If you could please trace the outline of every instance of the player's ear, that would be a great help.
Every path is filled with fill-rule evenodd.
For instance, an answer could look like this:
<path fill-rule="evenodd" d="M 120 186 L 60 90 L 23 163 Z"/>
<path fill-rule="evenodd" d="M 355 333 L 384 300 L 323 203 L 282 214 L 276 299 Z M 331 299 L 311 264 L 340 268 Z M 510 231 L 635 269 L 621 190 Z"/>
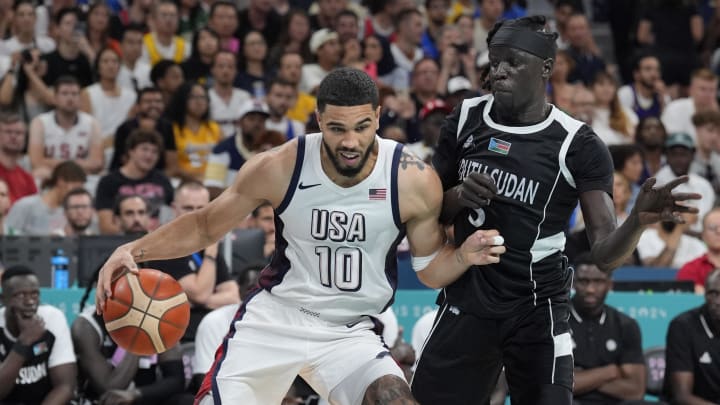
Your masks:
<path fill-rule="evenodd" d="M 314 113 L 315 113 L 316 120 L 319 127 L 321 126 L 321 114 L 317 108 L 316 108 Z"/>
<path fill-rule="evenodd" d="M 375 111 L 375 122 L 376 130 L 379 130 L 380 126 L 379 125 L 379 118 L 381 117 L 382 107 L 381 105 L 378 105 Z"/>
<path fill-rule="evenodd" d="M 550 58 L 543 60 L 542 77 L 545 79 L 549 79 L 552 73 L 554 65 L 554 59 Z"/>

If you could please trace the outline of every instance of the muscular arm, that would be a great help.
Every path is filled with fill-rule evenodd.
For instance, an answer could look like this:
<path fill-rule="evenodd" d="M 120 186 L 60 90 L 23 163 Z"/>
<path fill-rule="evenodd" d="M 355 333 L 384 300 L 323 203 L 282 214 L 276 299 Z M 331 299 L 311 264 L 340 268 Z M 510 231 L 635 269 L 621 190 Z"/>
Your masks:
<path fill-rule="evenodd" d="M 86 375 L 93 390 L 100 394 L 112 389 L 126 389 L 133 379 L 138 369 L 138 357 L 127 352 L 122 361 L 114 369 L 100 351 L 101 342 L 94 328 L 83 317 L 78 317 L 72 326 L 71 331 L 79 365 Z"/>
<path fill-rule="evenodd" d="M 399 174 L 399 194 L 403 196 L 400 206 L 400 211 L 406 226 L 411 252 L 414 257 L 425 257 L 437 253 L 434 259 L 423 269 L 416 273 L 422 283 L 431 288 L 442 288 L 457 280 L 473 264 L 484 264 L 498 261 L 497 257 L 489 255 L 494 252 L 500 253 L 504 252 L 504 247 L 494 247 L 495 251 L 483 249 L 487 244 L 483 237 L 497 235 L 497 231 L 479 231 L 468 237 L 465 243 L 459 248 L 446 244 L 444 230 L 438 220 L 441 208 L 442 190 L 439 178 L 429 166 L 410 154 L 403 152 L 401 159 Z M 478 263 L 477 260 L 486 260 L 482 263 Z M 484 255 L 481 259 L 478 255 Z"/>
<path fill-rule="evenodd" d="M 688 176 L 681 176 L 660 187 L 653 187 L 657 181 L 652 177 L 644 183 L 638 196 L 634 207 L 627 219 L 620 227 L 615 228 L 615 217 L 612 200 L 608 194 L 600 190 L 590 190 L 580 194 L 580 201 L 591 246 L 591 254 L 594 261 L 601 270 L 608 272 L 620 266 L 635 248 L 642 233 L 648 224 L 664 221 L 684 222 L 680 214 L 686 212 L 696 213 L 698 209 L 681 203 L 685 201 L 701 199 L 701 195 L 696 193 L 673 193 L 673 189 L 679 185 L 688 181 Z"/>
<path fill-rule="evenodd" d="M 104 306 L 105 295 L 110 296 L 109 286 L 114 272 L 126 269 L 137 269 L 135 262 L 167 259 L 190 255 L 219 240 L 264 200 L 270 201 L 275 207 L 279 205 L 287 190 L 295 162 L 297 150 L 297 141 L 291 141 L 279 148 L 256 155 L 244 164 L 236 177 L 234 184 L 204 208 L 181 216 L 140 239 L 119 247 L 102 268 L 98 282 L 96 297 L 96 306 L 101 310 Z M 170 239 L 174 243 L 166 243 Z"/>
<path fill-rule="evenodd" d="M 670 376 L 666 375 L 666 378 L 671 378 L 671 382 L 673 395 L 673 403 L 680 405 L 710 405 L 714 403 L 693 395 L 694 376 L 692 372 L 686 371 L 672 372 Z"/>
<path fill-rule="evenodd" d="M 591 247 L 591 255 L 594 261 L 602 271 L 609 272 L 622 265 L 634 250 L 645 227 L 641 225 L 637 215 L 631 214 L 621 226 L 616 228 L 616 220 L 612 200 L 608 194 L 600 190 L 586 191 L 580 195 L 580 202 L 586 225 L 586 229 Z"/>
<path fill-rule="evenodd" d="M 49 369 L 49 375 L 53 387 L 42 402 L 42 405 L 63 405 L 68 403 L 73 398 L 74 398 L 77 374 L 77 368 L 75 363 L 68 363 L 56 366 Z"/>

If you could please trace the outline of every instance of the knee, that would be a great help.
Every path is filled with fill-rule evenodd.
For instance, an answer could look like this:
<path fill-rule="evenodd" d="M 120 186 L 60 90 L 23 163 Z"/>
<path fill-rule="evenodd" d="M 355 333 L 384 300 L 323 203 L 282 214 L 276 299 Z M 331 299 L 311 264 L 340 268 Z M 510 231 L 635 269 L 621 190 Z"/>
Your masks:
<path fill-rule="evenodd" d="M 394 375 L 386 375 L 379 378 L 369 385 L 365 393 L 363 400 L 362 405 L 413 405 L 417 404 L 413 398 L 408 385 L 404 379 Z"/>

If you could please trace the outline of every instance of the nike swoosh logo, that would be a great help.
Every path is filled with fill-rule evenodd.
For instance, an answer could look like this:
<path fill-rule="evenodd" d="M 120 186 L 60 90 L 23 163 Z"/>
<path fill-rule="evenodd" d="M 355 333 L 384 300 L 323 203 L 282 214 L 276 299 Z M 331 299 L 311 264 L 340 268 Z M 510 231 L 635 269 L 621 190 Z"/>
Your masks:
<path fill-rule="evenodd" d="M 302 190 L 307 189 L 314 187 L 319 186 L 322 184 L 320 183 L 308 185 L 305 185 L 301 182 L 298 187 L 298 188 Z"/>

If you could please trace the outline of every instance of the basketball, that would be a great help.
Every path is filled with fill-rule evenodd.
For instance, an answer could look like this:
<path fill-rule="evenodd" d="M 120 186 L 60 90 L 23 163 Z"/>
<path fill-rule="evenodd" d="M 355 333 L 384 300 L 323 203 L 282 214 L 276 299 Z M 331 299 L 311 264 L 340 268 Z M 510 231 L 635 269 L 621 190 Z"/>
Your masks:
<path fill-rule="evenodd" d="M 115 279 L 111 285 L 112 296 L 107 299 L 103 316 L 106 328 L 113 341 L 127 351 L 137 355 L 149 355 L 163 352 L 174 346 L 182 337 L 189 323 L 190 306 L 185 293 L 179 283 L 172 277 L 160 271 L 152 269 L 140 269 L 138 275 L 128 272 Z"/>

